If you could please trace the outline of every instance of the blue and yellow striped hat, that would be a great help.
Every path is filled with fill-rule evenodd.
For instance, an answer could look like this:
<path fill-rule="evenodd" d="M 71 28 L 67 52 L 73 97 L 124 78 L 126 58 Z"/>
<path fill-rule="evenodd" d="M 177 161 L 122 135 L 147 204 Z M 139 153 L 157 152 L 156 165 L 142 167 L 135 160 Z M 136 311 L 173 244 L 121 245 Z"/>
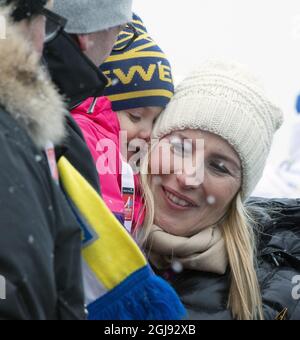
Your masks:
<path fill-rule="evenodd" d="M 102 72 L 107 76 L 109 83 L 104 93 L 112 102 L 114 111 L 120 111 L 133 108 L 155 106 L 164 107 L 167 105 L 174 93 L 174 87 L 172 73 L 170 64 L 166 56 L 160 48 L 149 35 L 141 19 L 134 13 L 132 23 L 139 35 L 132 44 L 125 50 L 121 50 L 132 37 L 132 32 L 125 30 L 120 34 L 114 50 L 111 55 L 101 67 Z"/>

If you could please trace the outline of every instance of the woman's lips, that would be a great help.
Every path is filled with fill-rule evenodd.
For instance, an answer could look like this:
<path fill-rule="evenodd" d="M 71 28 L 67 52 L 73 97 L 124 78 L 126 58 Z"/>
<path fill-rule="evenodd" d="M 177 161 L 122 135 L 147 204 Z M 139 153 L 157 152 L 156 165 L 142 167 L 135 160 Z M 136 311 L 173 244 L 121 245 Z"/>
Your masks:
<path fill-rule="evenodd" d="M 186 198 L 182 195 L 177 193 L 171 189 L 164 187 L 162 187 L 163 193 L 164 193 L 164 197 L 167 202 L 173 209 L 182 210 L 187 210 L 193 208 L 198 208 L 198 207 L 195 203 L 188 199 L 184 199 Z"/>

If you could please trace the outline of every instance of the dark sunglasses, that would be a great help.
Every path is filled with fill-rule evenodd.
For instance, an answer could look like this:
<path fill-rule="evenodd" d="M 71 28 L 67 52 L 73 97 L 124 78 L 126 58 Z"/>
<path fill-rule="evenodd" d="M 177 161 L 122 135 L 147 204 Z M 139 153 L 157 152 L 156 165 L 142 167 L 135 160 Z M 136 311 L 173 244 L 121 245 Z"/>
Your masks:
<path fill-rule="evenodd" d="M 45 43 L 48 43 L 54 40 L 61 32 L 65 27 L 67 23 L 67 19 L 51 11 L 46 8 L 43 8 L 40 14 L 45 16 L 46 18 L 46 30 Z"/>

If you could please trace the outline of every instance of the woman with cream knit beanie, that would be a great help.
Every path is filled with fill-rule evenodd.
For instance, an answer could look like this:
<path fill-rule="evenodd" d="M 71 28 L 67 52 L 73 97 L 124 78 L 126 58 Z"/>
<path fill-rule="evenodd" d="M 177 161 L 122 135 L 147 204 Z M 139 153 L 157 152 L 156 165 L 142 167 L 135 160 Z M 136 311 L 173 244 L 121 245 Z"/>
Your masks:
<path fill-rule="evenodd" d="M 288 306 L 294 314 L 289 314 L 289 318 L 300 317 L 300 308 L 288 292 L 293 291 L 292 278 L 299 273 L 300 263 L 298 268 L 276 266 L 276 273 L 280 272 L 281 276 L 270 277 L 266 258 L 259 257 L 259 269 L 256 265 L 257 260 L 256 251 L 272 253 L 270 244 L 259 245 L 255 240 L 254 228 L 256 224 L 246 202 L 262 175 L 275 133 L 280 127 L 283 121 L 282 112 L 269 98 L 260 84 L 245 67 L 238 64 L 219 61 L 208 61 L 189 76 L 178 87 L 174 97 L 157 122 L 153 134 L 158 141 L 151 151 L 151 155 L 145 163 L 143 174 L 147 169 L 150 174 L 142 178 L 146 201 L 146 217 L 143 229 L 139 232 L 139 236 L 154 267 L 164 276 L 170 279 L 189 312 L 189 319 L 237 319 L 241 320 L 264 319 L 275 319 Z M 283 252 L 289 252 L 290 256 L 300 251 L 300 238 L 293 234 L 289 242 L 283 246 L 279 236 L 272 246 Z M 261 212 L 255 216 L 260 216 L 264 222 L 271 217 L 265 212 Z M 172 163 L 165 153 L 165 146 L 169 147 Z M 268 286 L 270 290 L 264 290 L 263 282 Z M 286 280 L 281 280 L 282 275 L 286 275 Z M 197 161 L 199 154 L 202 161 Z M 193 162 L 185 162 L 189 158 Z"/>

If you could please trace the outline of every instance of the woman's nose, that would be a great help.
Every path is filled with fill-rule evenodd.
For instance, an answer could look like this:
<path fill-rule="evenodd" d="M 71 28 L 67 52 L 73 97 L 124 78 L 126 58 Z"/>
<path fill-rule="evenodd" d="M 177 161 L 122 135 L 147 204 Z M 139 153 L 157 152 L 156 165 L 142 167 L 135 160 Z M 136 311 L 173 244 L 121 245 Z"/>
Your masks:
<path fill-rule="evenodd" d="M 146 130 L 142 130 L 139 134 L 139 138 L 145 140 L 146 142 L 150 142 L 151 135 L 152 131 L 149 129 L 144 129 Z"/>
<path fill-rule="evenodd" d="M 203 184 L 204 180 L 204 162 L 202 161 L 192 162 L 191 160 L 187 160 L 182 162 L 180 168 L 177 169 L 177 179 L 179 183 L 183 188 L 187 188 L 196 189 L 200 187 Z"/>
<path fill-rule="evenodd" d="M 181 188 L 186 189 L 198 189 L 203 184 L 203 180 L 201 180 L 201 176 L 197 176 L 196 172 L 195 174 L 188 175 L 183 173 L 184 174 L 178 174 L 177 176 L 177 180 Z"/>

